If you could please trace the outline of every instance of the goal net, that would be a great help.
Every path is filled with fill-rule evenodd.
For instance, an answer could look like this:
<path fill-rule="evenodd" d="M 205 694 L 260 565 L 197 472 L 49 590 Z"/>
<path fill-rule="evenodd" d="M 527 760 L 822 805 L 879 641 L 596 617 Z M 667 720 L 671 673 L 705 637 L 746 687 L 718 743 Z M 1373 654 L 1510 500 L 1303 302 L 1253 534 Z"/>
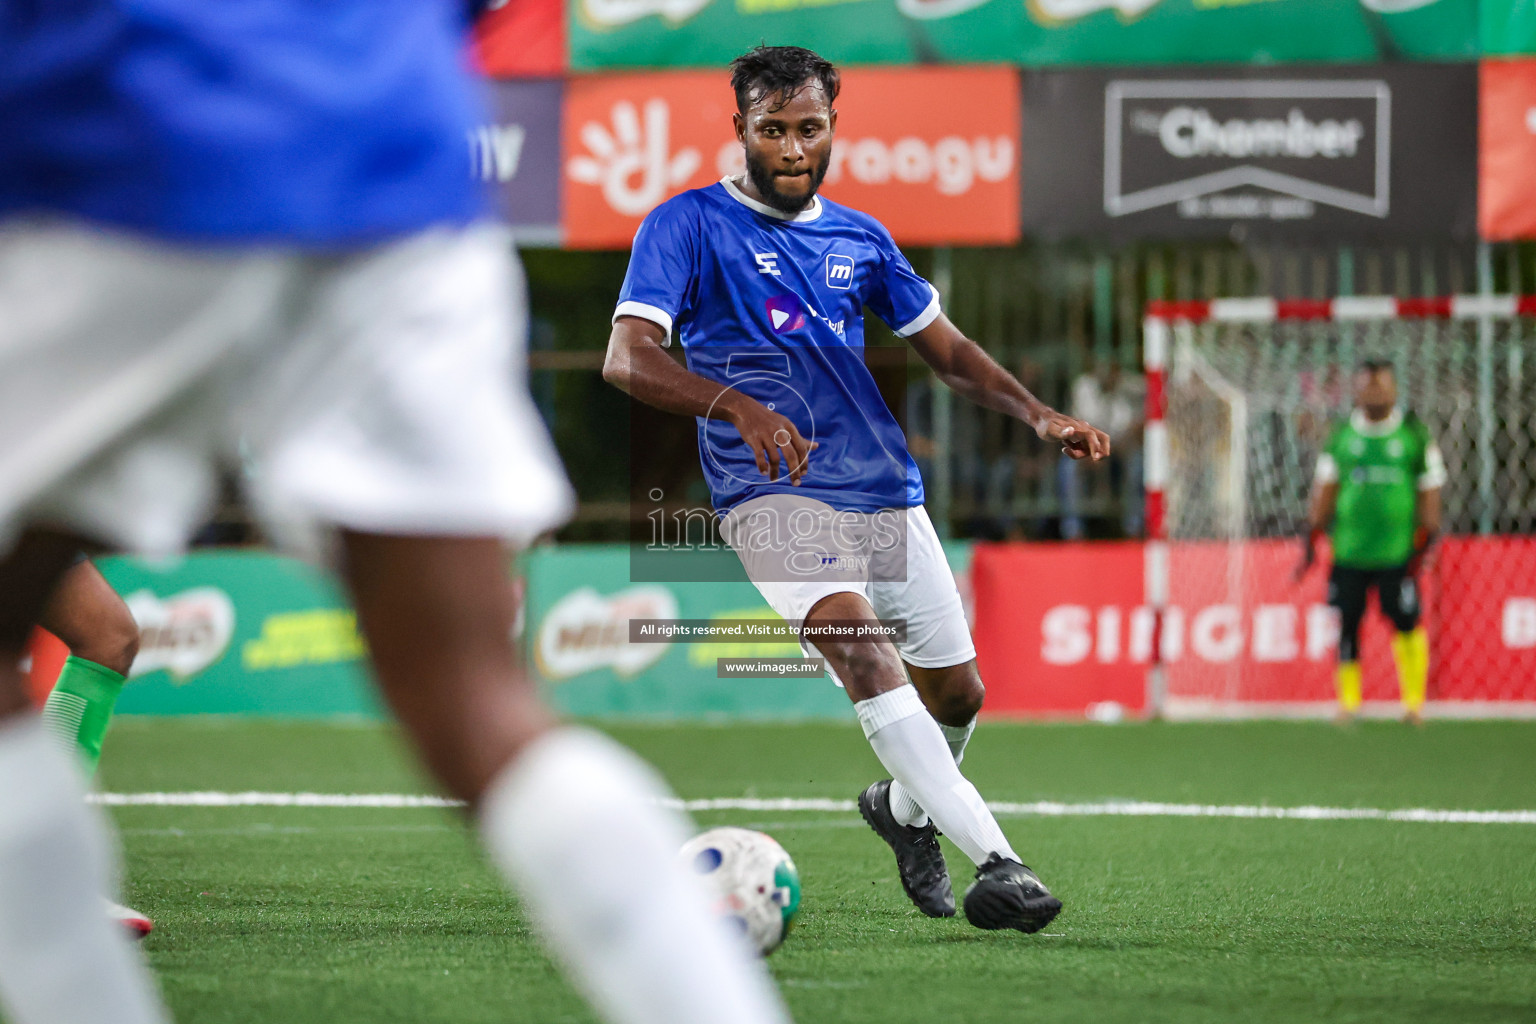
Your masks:
<path fill-rule="evenodd" d="M 1150 304 L 1145 329 L 1148 382 L 1147 478 L 1149 539 L 1146 583 L 1157 627 L 1147 696 L 1152 711 L 1177 717 L 1330 713 L 1338 622 L 1326 604 L 1327 553 L 1300 583 L 1293 581 L 1316 460 L 1332 426 L 1350 412 L 1352 371 L 1364 357 L 1387 358 L 1396 367 L 1401 407 L 1423 419 L 1443 452 L 1448 478 L 1442 490 L 1442 539 L 1420 575 L 1423 617 L 1431 642 L 1430 714 L 1531 714 L 1536 709 L 1536 300 L 1474 295 L 1433 301 L 1362 298 L 1309 303 L 1251 299 Z M 1360 640 L 1367 713 L 1397 713 L 1398 688 L 1387 625 L 1372 599 Z"/>

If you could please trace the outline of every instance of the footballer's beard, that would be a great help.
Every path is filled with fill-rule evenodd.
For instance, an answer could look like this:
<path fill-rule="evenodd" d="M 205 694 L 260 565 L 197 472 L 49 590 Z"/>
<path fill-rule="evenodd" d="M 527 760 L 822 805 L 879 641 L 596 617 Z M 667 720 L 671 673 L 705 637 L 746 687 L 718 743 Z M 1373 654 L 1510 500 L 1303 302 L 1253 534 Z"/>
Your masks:
<path fill-rule="evenodd" d="M 766 204 L 783 213 L 793 215 L 804 211 L 811 204 L 829 168 L 830 148 L 818 163 L 811 165 L 809 170 L 810 187 L 804 195 L 793 196 L 779 191 L 777 187 L 777 175 L 767 164 L 756 160 L 749 153 L 746 160 L 748 176 Z"/>

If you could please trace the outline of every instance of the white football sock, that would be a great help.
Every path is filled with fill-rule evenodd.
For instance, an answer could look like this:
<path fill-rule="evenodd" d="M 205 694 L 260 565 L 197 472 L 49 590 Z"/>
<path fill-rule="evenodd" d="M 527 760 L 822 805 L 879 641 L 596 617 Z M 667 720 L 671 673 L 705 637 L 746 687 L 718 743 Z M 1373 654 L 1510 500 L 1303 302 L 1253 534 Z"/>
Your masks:
<path fill-rule="evenodd" d="M 922 826 L 928 822 L 928 814 L 898 781 L 893 780 L 888 792 L 889 805 L 895 819 L 901 824 L 911 826 Z M 965 749 L 975 728 L 976 720 L 974 715 L 969 722 L 962 726 L 950 726 L 939 723 L 940 731 L 944 736 L 957 766 L 962 763 Z"/>
<path fill-rule="evenodd" d="M 930 814 L 937 827 L 979 867 L 993 851 L 1009 859 L 1019 860 L 974 786 L 960 774 L 938 723 L 931 718 L 912 685 L 906 685 L 854 704 L 866 736 L 880 761 L 907 793 Z"/>
<path fill-rule="evenodd" d="M 0 1002 L 6 1018 L 18 1024 L 156 1024 L 167 1019 L 145 964 L 104 910 L 102 895 L 110 891 L 112 854 L 107 827 L 85 803 L 79 770 L 31 714 L 0 720 Z"/>
<path fill-rule="evenodd" d="M 974 715 L 969 722 L 962 726 L 951 726 L 940 724 L 940 729 L 945 738 L 950 750 L 954 761 L 957 766 L 963 762 L 964 753 L 976 726 L 977 719 Z"/>
<path fill-rule="evenodd" d="M 535 741 L 490 785 L 479 810 L 482 837 L 495 863 L 514 881 L 533 921 L 603 1019 L 620 1024 L 787 1024 L 789 1019 L 761 963 L 740 936 L 711 911 L 703 886 L 680 863 L 677 854 L 688 833 L 685 819 L 657 803 L 671 795 L 661 777 L 627 750 L 602 735 L 584 729 L 559 728 Z"/>

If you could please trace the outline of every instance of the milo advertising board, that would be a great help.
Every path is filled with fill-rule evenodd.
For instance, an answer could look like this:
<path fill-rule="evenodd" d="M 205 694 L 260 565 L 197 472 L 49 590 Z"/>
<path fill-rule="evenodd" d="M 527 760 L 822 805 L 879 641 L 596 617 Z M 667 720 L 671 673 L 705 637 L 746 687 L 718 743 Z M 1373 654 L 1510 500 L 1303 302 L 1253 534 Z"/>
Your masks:
<path fill-rule="evenodd" d="M 799 658 L 799 644 L 763 641 L 630 643 L 629 619 L 779 620 L 749 582 L 631 583 L 629 550 L 621 544 L 537 550 L 527 557 L 528 601 L 527 640 L 531 660 L 552 702 L 565 713 L 579 715 L 678 718 L 739 717 L 787 718 L 802 717 L 853 718 L 848 696 L 829 678 L 719 678 L 718 665 L 721 658 Z M 948 545 L 951 566 L 963 576 L 971 557 L 969 545 Z"/>
<path fill-rule="evenodd" d="M 303 717 L 382 714 L 363 665 L 365 647 L 357 632 L 355 616 L 328 576 L 302 563 L 257 551 L 198 552 L 166 563 L 116 557 L 95 562 L 109 583 L 123 596 L 141 630 L 140 651 L 117 705 L 123 714 L 252 714 Z"/>
<path fill-rule="evenodd" d="M 237 714 L 316 718 L 343 715 L 385 717 L 366 668 L 366 650 L 353 613 L 330 575 L 292 559 L 255 551 L 204 551 L 161 563 L 116 556 L 95 561 L 107 580 L 123 596 L 141 630 L 141 650 L 117 704 L 120 714 Z M 631 718 L 852 718 L 847 695 L 829 678 L 720 677 L 720 658 L 800 659 L 798 644 L 744 638 L 727 642 L 631 642 L 629 619 L 779 620 L 750 583 L 632 583 L 629 550 L 623 544 L 541 548 L 524 556 L 527 600 L 520 627 L 530 667 L 552 704 L 566 715 Z M 67 653 L 59 642 L 45 636 L 32 647 L 32 676 L 37 699 L 44 697 Z M 969 545 L 950 545 L 950 562 L 962 575 L 969 564 Z"/>

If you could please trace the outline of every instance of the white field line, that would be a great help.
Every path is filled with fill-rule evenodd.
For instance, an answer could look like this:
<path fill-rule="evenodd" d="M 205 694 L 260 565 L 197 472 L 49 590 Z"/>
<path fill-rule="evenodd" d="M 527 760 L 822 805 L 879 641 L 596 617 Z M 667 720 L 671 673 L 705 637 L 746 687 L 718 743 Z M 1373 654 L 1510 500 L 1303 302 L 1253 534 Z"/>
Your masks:
<path fill-rule="evenodd" d="M 1377 820 L 1427 823 L 1536 825 L 1536 810 L 1484 811 L 1467 810 L 1350 808 L 1315 806 L 1284 807 L 1243 805 L 1210 805 L 1131 801 L 1081 803 L 1039 802 L 991 802 L 987 805 L 999 816 L 1091 817 L 1107 816 L 1330 820 Z M 88 798 L 95 804 L 109 806 L 377 808 L 381 809 L 448 808 L 463 806 L 460 802 L 432 795 L 238 792 L 204 792 L 97 793 Z M 690 812 L 725 811 L 786 812 L 854 812 L 857 806 L 853 800 L 814 798 L 718 798 L 667 801 L 667 805 Z"/>

